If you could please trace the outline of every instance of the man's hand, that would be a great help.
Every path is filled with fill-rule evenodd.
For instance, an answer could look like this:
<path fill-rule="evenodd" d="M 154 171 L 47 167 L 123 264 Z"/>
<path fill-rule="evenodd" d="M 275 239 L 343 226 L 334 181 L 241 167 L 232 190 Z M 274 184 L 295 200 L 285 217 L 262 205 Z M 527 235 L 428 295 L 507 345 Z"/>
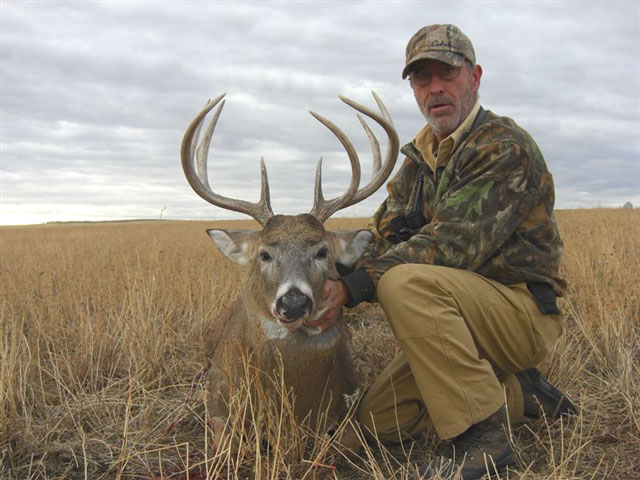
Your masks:
<path fill-rule="evenodd" d="M 320 318 L 312 322 L 305 322 L 305 325 L 311 327 L 320 327 L 324 330 L 331 328 L 334 324 L 343 307 L 349 300 L 349 295 L 344 285 L 341 281 L 333 280 L 327 280 L 324 286 L 323 299 L 326 303 L 325 312 Z"/>

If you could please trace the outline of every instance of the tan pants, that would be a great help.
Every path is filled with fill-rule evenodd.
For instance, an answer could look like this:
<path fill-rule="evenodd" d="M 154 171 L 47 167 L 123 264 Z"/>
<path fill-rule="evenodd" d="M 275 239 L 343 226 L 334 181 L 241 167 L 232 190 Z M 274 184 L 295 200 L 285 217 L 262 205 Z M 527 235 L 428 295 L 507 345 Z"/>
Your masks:
<path fill-rule="evenodd" d="M 542 314 L 524 284 L 507 286 L 469 271 L 429 265 L 407 264 L 393 267 L 381 278 L 377 290 L 377 296 L 402 350 L 380 375 L 364 396 L 356 414 L 361 425 L 385 441 L 401 441 L 425 430 L 432 424 L 441 439 L 453 438 L 494 413 L 506 402 L 512 425 L 523 420 L 523 403 L 522 392 L 514 372 L 535 366 L 543 360 L 562 332 L 561 316 Z"/>

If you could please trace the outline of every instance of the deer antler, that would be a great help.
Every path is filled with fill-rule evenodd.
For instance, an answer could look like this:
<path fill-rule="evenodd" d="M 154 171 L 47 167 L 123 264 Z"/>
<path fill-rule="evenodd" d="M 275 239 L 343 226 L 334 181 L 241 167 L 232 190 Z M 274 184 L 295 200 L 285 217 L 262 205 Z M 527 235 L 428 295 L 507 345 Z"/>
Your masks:
<path fill-rule="evenodd" d="M 183 170 L 188 181 L 195 192 L 208 202 L 221 208 L 235 211 L 249 215 L 264 226 L 267 220 L 274 215 L 270 203 L 269 187 L 267 174 L 263 159 L 260 160 L 261 178 L 261 194 L 259 202 L 253 203 L 242 200 L 234 199 L 213 192 L 209 185 L 207 170 L 207 158 L 211 140 L 218 119 L 224 105 L 224 101 L 220 102 L 226 94 L 222 94 L 213 100 L 209 101 L 188 127 L 184 135 L 181 148 L 181 157 Z M 205 131 L 202 141 L 196 148 L 200 131 L 206 116 L 218 103 L 221 103 Z M 196 161 L 194 170 L 194 156 Z"/>
<path fill-rule="evenodd" d="M 314 112 L 309 112 L 331 131 L 339 140 L 347 152 L 351 165 L 352 173 L 350 185 L 344 195 L 330 200 L 325 200 L 322 193 L 321 181 L 322 159 L 318 162 L 315 181 L 314 204 L 310 213 L 322 223 L 339 210 L 360 202 L 375 192 L 391 174 L 399 152 L 399 140 L 388 111 L 377 95 L 372 93 L 381 111 L 382 116 L 351 100 L 341 96 L 339 98 L 350 106 L 377 122 L 387 132 L 388 142 L 384 164 L 381 165 L 381 155 L 377 139 L 361 115 L 357 115 L 370 141 L 373 155 L 373 178 L 365 187 L 358 189 L 360 178 L 360 163 L 355 149 L 345 134 L 329 120 Z M 184 173 L 193 190 L 204 199 L 215 206 L 249 215 L 264 226 L 268 219 L 274 215 L 271 207 L 267 173 L 262 157 L 260 161 L 261 173 L 261 193 L 259 202 L 255 203 L 230 198 L 213 192 L 209 184 L 207 169 L 207 158 L 213 133 L 224 105 L 223 94 L 213 100 L 209 101 L 188 127 L 184 135 L 181 148 L 181 157 Z M 201 143 L 197 145 L 200 133 L 206 115 L 220 103 L 204 133 Z"/>
<path fill-rule="evenodd" d="M 381 166 L 381 155 L 378 141 L 373 133 L 361 115 L 357 115 L 370 141 L 373 155 L 373 174 L 372 179 L 365 187 L 358 189 L 360 174 L 360 165 L 358 156 L 352 144 L 343 132 L 330 121 L 314 112 L 309 112 L 331 131 L 339 140 L 347 151 L 352 167 L 352 175 L 351 182 L 345 194 L 327 202 L 323 197 L 321 187 L 321 170 L 322 158 L 318 163 L 316 171 L 314 204 L 310 213 L 322 222 L 326 221 L 329 217 L 339 210 L 360 202 L 371 195 L 386 181 L 393 169 L 398 156 L 399 148 L 399 139 L 388 111 L 378 96 L 372 92 L 374 98 L 380 109 L 382 116 L 363 106 L 341 95 L 339 98 L 353 108 L 374 120 L 384 129 L 388 137 L 388 142 L 384 164 Z"/>

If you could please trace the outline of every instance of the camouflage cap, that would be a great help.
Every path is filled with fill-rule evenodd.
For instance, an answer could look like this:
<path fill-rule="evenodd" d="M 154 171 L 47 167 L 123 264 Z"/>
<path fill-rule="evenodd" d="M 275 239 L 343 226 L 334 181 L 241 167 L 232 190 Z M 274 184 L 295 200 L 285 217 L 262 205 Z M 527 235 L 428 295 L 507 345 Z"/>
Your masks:
<path fill-rule="evenodd" d="M 475 53 L 471 42 L 467 36 L 455 25 L 447 24 L 442 25 L 438 24 L 434 24 L 420 29 L 410 40 L 407 45 L 406 52 L 406 64 L 402 73 L 402 79 L 406 78 L 412 66 L 418 61 L 428 59 L 434 59 L 448 64 L 454 66 L 461 66 L 466 58 L 475 65 Z"/>

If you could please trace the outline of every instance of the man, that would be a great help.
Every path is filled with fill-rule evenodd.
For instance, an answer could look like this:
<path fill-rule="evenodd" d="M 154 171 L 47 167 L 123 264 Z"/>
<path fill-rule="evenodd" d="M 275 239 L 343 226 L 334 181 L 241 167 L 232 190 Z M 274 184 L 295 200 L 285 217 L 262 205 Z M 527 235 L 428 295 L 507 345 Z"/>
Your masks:
<path fill-rule="evenodd" d="M 454 25 L 430 25 L 419 30 L 408 42 L 403 78 L 408 77 L 417 103 L 428 123 L 402 151 L 407 156 L 400 170 L 388 186 L 388 197 L 373 216 L 372 227 L 376 237 L 356 271 L 326 285 L 325 292 L 329 305 L 328 322 L 343 306 L 352 307 L 363 301 L 379 301 L 402 350 L 365 394 L 357 413 L 359 423 L 385 441 L 403 441 L 433 425 L 440 439 L 451 440 L 450 460 L 435 459 L 422 468 L 427 476 L 443 466 L 445 476 L 460 471 L 465 480 L 480 478 L 491 468 L 501 470 L 514 462 L 506 431 L 509 425 L 539 415 L 539 407 L 550 417 L 575 411 L 575 407 L 535 369 L 555 344 L 563 329 L 555 297 L 565 293 L 566 284 L 559 271 L 562 244 L 553 214 L 554 187 L 540 150 L 528 133 L 510 119 L 484 110 L 477 101 L 482 72 L 469 39 Z"/>

